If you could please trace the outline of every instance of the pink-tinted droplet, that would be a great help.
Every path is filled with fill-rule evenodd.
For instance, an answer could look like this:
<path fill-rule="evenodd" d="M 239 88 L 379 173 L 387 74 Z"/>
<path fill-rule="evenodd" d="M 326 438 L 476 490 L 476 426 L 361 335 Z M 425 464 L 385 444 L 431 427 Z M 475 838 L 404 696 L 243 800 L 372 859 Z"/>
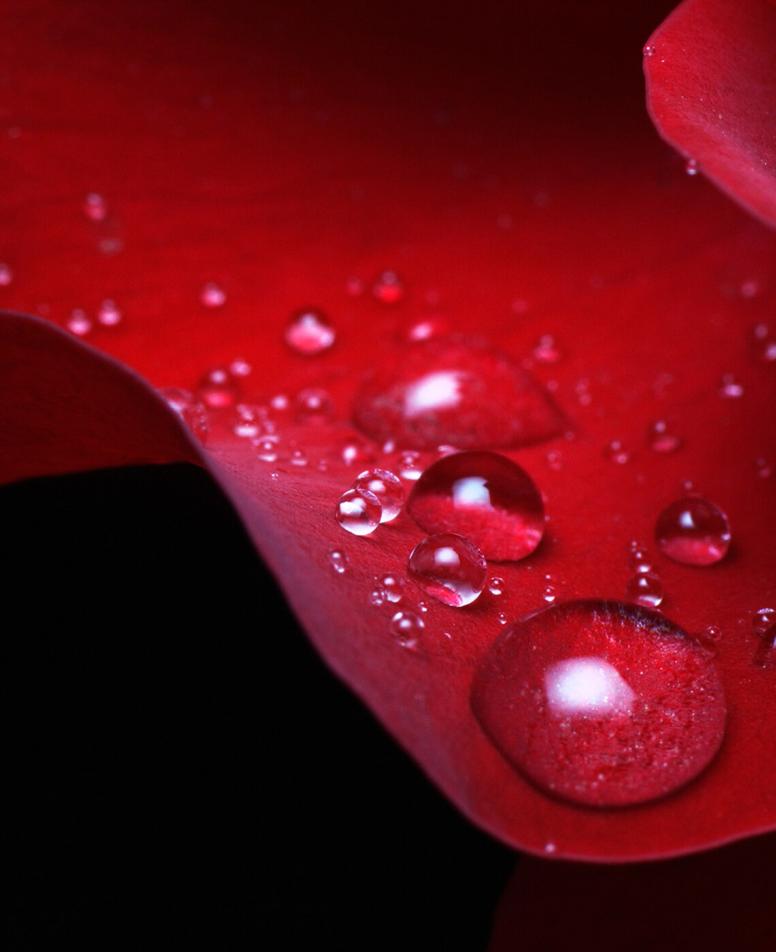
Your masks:
<path fill-rule="evenodd" d="M 400 514 L 404 501 L 405 495 L 403 486 L 400 479 L 393 473 L 388 470 L 379 468 L 373 468 L 364 471 L 354 480 L 353 488 L 360 490 L 366 490 L 374 494 L 380 500 L 382 508 L 381 523 L 387 523 L 392 521 Z"/>
<path fill-rule="evenodd" d="M 435 315 L 413 321 L 405 330 L 405 335 L 407 340 L 412 343 L 418 343 L 442 336 L 449 332 L 449 323 L 443 316 Z"/>
<path fill-rule="evenodd" d="M 402 280 L 396 272 L 391 270 L 385 270 L 380 273 L 375 280 L 372 287 L 372 294 L 376 299 L 385 304 L 395 304 L 403 300 L 406 292 L 404 284 Z"/>
<path fill-rule="evenodd" d="M 681 437 L 671 431 L 667 421 L 661 419 L 655 421 L 650 424 L 647 430 L 647 441 L 650 448 L 655 452 L 663 454 L 673 453 L 681 447 L 682 443 Z"/>
<path fill-rule="evenodd" d="M 342 445 L 340 453 L 342 461 L 345 465 L 354 467 L 357 466 L 362 467 L 366 464 L 374 462 L 376 457 L 375 447 L 361 437 L 356 435 L 351 435 L 345 439 Z"/>
<path fill-rule="evenodd" d="M 66 322 L 66 326 L 69 331 L 77 336 L 82 337 L 91 332 L 93 325 L 92 320 L 88 316 L 84 310 L 79 308 L 72 311 Z"/>
<path fill-rule="evenodd" d="M 660 549 L 673 560 L 687 565 L 706 566 L 719 562 L 727 554 L 731 540 L 731 533 L 727 516 L 718 506 L 699 496 L 690 496 L 672 502 L 659 516 L 655 528 L 655 537 Z"/>
<path fill-rule="evenodd" d="M 612 462 L 619 465 L 623 465 L 629 462 L 631 458 L 631 452 L 625 446 L 621 440 L 617 439 L 612 439 L 604 448 L 603 455 Z"/>
<path fill-rule="evenodd" d="M 720 396 L 726 399 L 740 399 L 744 394 L 744 388 L 742 384 L 733 373 L 727 373 L 722 376 L 719 386 L 719 392 Z"/>
<path fill-rule="evenodd" d="M 664 600 L 664 590 L 662 582 L 656 574 L 649 572 L 642 572 L 633 576 L 627 584 L 626 593 L 628 600 L 647 608 L 658 608 Z"/>
<path fill-rule="evenodd" d="M 426 469 L 413 488 L 407 507 L 409 513 L 422 528 L 431 533 L 455 532 L 473 541 L 489 560 L 512 561 L 524 558 L 536 549 L 544 534 L 545 516 L 542 498 L 531 477 L 518 465 L 506 457 L 489 451 L 474 451 L 451 454 L 438 460 Z"/>
<path fill-rule="evenodd" d="M 419 638 L 425 628 L 425 624 L 422 618 L 414 612 L 406 610 L 395 612 L 391 620 L 390 630 L 400 644 L 405 648 L 413 649 L 417 647 Z"/>
<path fill-rule="evenodd" d="M 447 532 L 429 536 L 414 547 L 408 559 L 408 574 L 427 594 L 451 607 L 463 607 L 475 601 L 483 591 L 487 575 L 487 564 L 484 556 L 473 542 L 455 533 Z"/>
<path fill-rule="evenodd" d="M 561 352 L 556 343 L 555 339 L 552 335 L 546 334 L 540 337 L 533 349 L 533 357 L 537 362 L 545 364 L 552 364 L 558 362 L 561 357 Z"/>
<path fill-rule="evenodd" d="M 304 356 L 314 356 L 327 350 L 333 346 L 336 338 L 336 331 L 327 317 L 320 311 L 313 309 L 305 309 L 293 315 L 285 330 L 285 340 L 289 347 L 297 353 Z"/>
<path fill-rule="evenodd" d="M 401 601 L 405 594 L 406 588 L 406 582 L 401 576 L 390 573 L 381 577 L 378 581 L 378 586 L 383 595 L 385 600 L 395 604 Z"/>
<path fill-rule="evenodd" d="M 101 303 L 97 313 L 97 319 L 100 324 L 106 327 L 114 327 L 121 323 L 123 315 L 121 311 L 113 300 L 109 299 L 105 299 Z"/>
<path fill-rule="evenodd" d="M 107 204 L 103 196 L 95 192 L 91 192 L 85 197 L 83 207 L 84 213 L 89 220 L 96 222 L 104 221 L 107 217 L 108 213 Z"/>
<path fill-rule="evenodd" d="M 333 415 L 334 407 L 331 397 L 327 391 L 317 387 L 311 387 L 300 391 L 295 398 L 294 407 L 296 421 L 302 425 L 326 423 Z"/>
<path fill-rule="evenodd" d="M 359 428 L 380 444 L 391 441 L 400 447 L 432 450 L 443 443 L 465 449 L 519 446 L 548 439 L 566 429 L 565 421 L 549 394 L 533 377 L 505 356 L 483 345 L 449 338 L 439 338 L 408 347 L 373 373 L 358 393 L 354 408 L 354 419 Z"/>
<path fill-rule="evenodd" d="M 205 373 L 198 383 L 196 390 L 196 396 L 207 408 L 215 410 L 228 408 L 233 406 L 240 401 L 242 389 L 237 379 L 224 367 L 215 367 Z"/>
<path fill-rule="evenodd" d="M 688 176 L 695 176 L 699 173 L 700 169 L 699 164 L 697 160 L 693 158 L 687 158 L 685 165 L 685 171 Z"/>
<path fill-rule="evenodd" d="M 208 308 L 218 308 L 223 306 L 226 301 L 226 294 L 223 288 L 214 282 L 210 281 L 203 286 L 200 293 L 200 300 L 203 305 Z"/>
<path fill-rule="evenodd" d="M 13 272 L 10 266 L 4 262 L 0 262 L 0 287 L 7 287 L 13 282 Z"/>
<path fill-rule="evenodd" d="M 380 522 L 381 510 L 381 503 L 373 493 L 350 489 L 341 496 L 335 509 L 335 517 L 342 528 L 354 535 L 365 536 L 375 531 Z"/>
<path fill-rule="evenodd" d="M 471 704 L 481 726 L 506 759 L 539 787 L 556 796 L 589 806 L 618 806 L 645 802 L 669 793 L 689 782 L 707 766 L 723 741 L 726 718 L 725 698 L 711 653 L 662 616 L 647 609 L 615 602 L 582 601 L 565 603 L 531 614 L 506 630 L 494 644 L 475 676 Z"/>

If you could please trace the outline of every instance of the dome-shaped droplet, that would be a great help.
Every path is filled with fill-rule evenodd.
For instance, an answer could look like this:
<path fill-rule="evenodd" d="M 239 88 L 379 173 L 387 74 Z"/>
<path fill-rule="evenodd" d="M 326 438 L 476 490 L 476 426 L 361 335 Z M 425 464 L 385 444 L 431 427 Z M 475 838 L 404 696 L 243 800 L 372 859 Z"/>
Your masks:
<path fill-rule="evenodd" d="M 727 553 L 732 539 L 727 516 L 718 506 L 698 496 L 690 496 L 674 502 L 664 509 L 656 523 L 655 536 L 660 549 L 674 561 L 689 565 L 706 566 L 720 561 Z"/>
<path fill-rule="evenodd" d="M 699 164 L 697 160 L 693 158 L 687 158 L 685 165 L 685 171 L 688 176 L 695 176 L 699 173 L 700 169 Z"/>
<path fill-rule="evenodd" d="M 331 348 L 336 338 L 336 332 L 332 324 L 322 312 L 312 309 L 308 309 L 296 313 L 291 319 L 285 330 L 285 340 L 289 347 L 297 353 L 306 356 L 313 356 Z"/>
<path fill-rule="evenodd" d="M 239 383 L 225 367 L 216 367 L 207 372 L 201 379 L 197 387 L 196 396 L 205 406 L 211 409 L 222 409 L 232 407 L 239 401 L 241 394 L 241 388 Z"/>
<path fill-rule="evenodd" d="M 200 293 L 200 300 L 203 305 L 208 308 L 218 308 L 224 305 L 226 301 L 226 294 L 222 287 L 214 282 L 210 281 L 203 286 Z"/>
<path fill-rule="evenodd" d="M 92 321 L 83 309 L 77 308 L 72 311 L 66 322 L 66 326 L 69 331 L 77 336 L 85 336 L 92 331 Z"/>
<path fill-rule="evenodd" d="M 506 630 L 496 641 L 475 675 L 471 705 L 483 728 L 505 758 L 540 787 L 553 795 L 586 805 L 615 806 L 639 803 L 668 794 L 693 779 L 710 762 L 723 740 L 726 716 L 724 695 L 711 653 L 662 616 L 643 608 L 613 602 L 583 601 L 565 603 L 534 613 Z"/>
<path fill-rule="evenodd" d="M 106 327 L 114 327 L 121 323 L 122 319 L 122 313 L 114 301 L 110 299 L 106 299 L 102 301 L 97 313 L 97 319 L 100 324 Z"/>
<path fill-rule="evenodd" d="M 757 360 L 767 363 L 773 363 L 776 359 L 776 334 L 771 329 L 769 325 L 761 322 L 754 326 L 751 337 L 752 347 L 753 354 Z"/>
<path fill-rule="evenodd" d="M 374 462 L 376 454 L 374 445 L 368 442 L 361 437 L 356 435 L 351 435 L 343 442 L 340 454 L 343 463 L 348 466 L 358 466 L 362 467 L 366 464 Z"/>
<path fill-rule="evenodd" d="M 393 440 L 397 446 L 432 450 L 443 444 L 465 449 L 518 446 L 548 439 L 565 429 L 564 419 L 549 395 L 532 376 L 501 354 L 487 347 L 451 339 L 439 339 L 413 345 L 374 373 L 358 393 L 354 408 L 354 419 L 361 430 L 381 444 Z"/>
<path fill-rule="evenodd" d="M 7 287 L 13 282 L 13 272 L 10 266 L 4 262 L 0 262 L 0 287 Z"/>
<path fill-rule="evenodd" d="M 391 619 L 390 628 L 392 633 L 403 647 L 411 648 L 417 648 L 418 640 L 426 624 L 421 617 L 412 611 L 403 610 L 395 613 Z"/>
<path fill-rule="evenodd" d="M 404 335 L 409 342 L 414 343 L 418 343 L 442 336 L 448 333 L 450 329 L 448 321 L 445 318 L 438 315 L 434 315 L 413 321 L 405 328 Z"/>
<path fill-rule="evenodd" d="M 682 443 L 681 437 L 671 431 L 668 424 L 665 420 L 656 420 L 649 425 L 647 432 L 647 441 L 650 448 L 655 452 L 663 454 L 673 453 L 681 447 Z"/>
<path fill-rule="evenodd" d="M 372 533 L 380 523 L 381 505 L 376 496 L 369 492 L 350 489 L 340 497 L 335 510 L 335 517 L 342 528 L 355 535 L 362 536 Z"/>
<path fill-rule="evenodd" d="M 394 604 L 400 602 L 404 596 L 406 588 L 406 582 L 401 576 L 393 574 L 386 574 L 379 579 L 378 585 L 384 596 L 384 599 Z"/>
<path fill-rule="evenodd" d="M 372 293 L 376 299 L 385 304 L 394 304 L 399 302 L 405 297 L 405 288 L 401 279 L 397 273 L 391 270 L 385 270 L 377 276 L 372 287 Z"/>
<path fill-rule="evenodd" d="M 473 541 L 488 559 L 499 561 L 519 560 L 533 552 L 542 540 L 545 524 L 544 507 L 540 493 L 529 475 L 518 465 L 502 455 L 486 451 L 451 454 L 436 461 L 422 475 L 413 488 L 407 507 L 409 513 L 426 532 L 455 532 Z"/>
<path fill-rule="evenodd" d="M 400 514 L 404 501 L 404 489 L 400 479 L 393 473 L 387 470 L 379 468 L 362 471 L 354 482 L 353 488 L 372 492 L 381 502 L 382 509 L 381 522 L 385 523 L 393 521 Z"/>
<path fill-rule="evenodd" d="M 334 412 L 334 406 L 331 397 L 327 391 L 316 387 L 311 387 L 300 391 L 295 398 L 294 407 L 296 421 L 301 424 L 318 424 L 323 423 L 330 419 Z"/>
<path fill-rule="evenodd" d="M 497 597 L 502 595 L 505 587 L 504 579 L 495 575 L 489 580 L 488 587 L 490 594 Z"/>
<path fill-rule="evenodd" d="M 533 357 L 537 362 L 545 364 L 552 364 L 558 362 L 561 357 L 561 353 L 556 343 L 555 339 L 552 335 L 546 334 L 540 337 L 533 349 Z"/>
<path fill-rule="evenodd" d="M 341 550 L 336 549 L 329 552 L 329 563 L 334 572 L 339 575 L 344 574 L 347 570 L 349 564 L 349 560 L 346 553 Z"/>
<path fill-rule="evenodd" d="M 726 399 L 740 399 L 744 394 L 744 388 L 742 384 L 733 373 L 727 373 L 722 376 L 719 387 L 719 392 L 720 396 Z"/>
<path fill-rule="evenodd" d="M 455 607 L 464 607 L 477 599 L 483 590 L 487 575 L 487 564 L 484 556 L 473 542 L 455 533 L 447 532 L 429 536 L 415 546 L 408 559 L 408 574 L 427 594 L 447 605 Z"/>
<path fill-rule="evenodd" d="M 93 192 L 88 194 L 85 198 L 83 207 L 84 213 L 89 220 L 97 222 L 104 221 L 108 213 L 107 204 L 103 196 L 97 193 Z"/>
<path fill-rule="evenodd" d="M 664 600 L 664 591 L 662 582 L 656 574 L 648 572 L 639 572 L 629 580 L 626 591 L 627 598 L 631 601 L 646 608 L 658 608 Z"/>

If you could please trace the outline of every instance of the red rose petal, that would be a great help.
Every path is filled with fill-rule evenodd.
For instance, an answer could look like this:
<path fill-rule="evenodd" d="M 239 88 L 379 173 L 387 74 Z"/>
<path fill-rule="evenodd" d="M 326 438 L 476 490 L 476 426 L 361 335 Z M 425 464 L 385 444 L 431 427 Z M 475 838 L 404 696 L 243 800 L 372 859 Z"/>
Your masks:
<path fill-rule="evenodd" d="M 254 369 L 238 384 L 249 403 L 318 386 L 332 396 L 334 421 L 299 424 L 282 415 L 283 457 L 271 463 L 227 425 L 213 426 L 205 451 L 190 443 L 165 405 L 124 371 L 51 327 L 3 318 L 0 360 L 15 365 L 0 406 L 6 478 L 147 459 L 202 458 L 232 498 L 319 650 L 439 785 L 474 821 L 509 842 L 538 853 L 552 840 L 558 856 L 629 859 L 685 853 L 776 825 L 774 672 L 756 667 L 750 612 L 776 601 L 772 532 L 776 501 L 767 465 L 776 463 L 771 413 L 776 387 L 771 365 L 751 357 L 750 330 L 776 303 L 769 279 L 775 238 L 701 181 L 688 179 L 655 135 L 643 109 L 639 50 L 659 13 L 603 3 L 489 13 L 476 22 L 415 10 L 366 23 L 357 8 L 342 17 L 283 10 L 271 24 L 251 5 L 204 10 L 187 4 L 39 4 L 18 4 L 0 39 L 3 69 L 15 82 L 4 90 L 3 119 L 9 157 L 0 202 L 10 221 L 0 253 L 14 275 L 0 290 L 0 304 L 66 322 L 75 307 L 95 315 L 104 299 L 114 300 L 123 317 L 116 327 L 94 326 L 85 339 L 139 371 L 152 385 L 193 388 L 206 371 L 242 359 Z M 550 799 L 514 771 L 485 736 L 469 709 L 472 674 L 501 629 L 499 613 L 513 620 L 553 599 L 622 598 L 631 574 L 627 546 L 634 537 L 649 546 L 657 516 L 689 479 L 727 512 L 734 536 L 730 554 L 715 567 L 691 569 L 652 553 L 666 593 L 665 614 L 689 634 L 719 626 L 718 659 L 730 721 L 719 756 L 703 775 L 669 798 L 625 810 L 589 810 Z M 435 604 L 423 615 L 411 586 L 403 603 L 370 604 L 376 578 L 401 571 L 421 532 L 406 514 L 362 540 L 345 534 L 333 518 L 334 503 L 360 470 L 342 462 L 354 398 L 370 369 L 395 360 L 407 346 L 406 326 L 441 309 L 457 334 L 484 337 L 516 363 L 524 361 L 572 425 L 574 435 L 508 451 L 543 491 L 549 522 L 541 548 L 518 564 L 497 566 L 505 590 L 459 610 Z M 288 321 L 302 307 L 321 307 L 337 331 L 333 347 L 314 357 L 295 354 L 283 339 Z M 401 647 L 391 629 L 392 614 L 406 608 L 424 621 L 416 651 Z M 653 452 L 644 435 L 665 417 L 685 441 L 674 454 Z M 359 290 L 395 268 L 405 297 L 389 305 Z M 550 334 L 561 357 L 552 364 L 532 359 L 536 342 Z M 89 193 L 104 196 L 105 216 L 97 220 L 83 211 Z M 224 292 L 218 308 L 200 300 L 209 281 Z M 739 397 L 720 395 L 725 374 L 742 383 Z M 332 550 L 348 557 L 341 575 L 330 562 Z M 291 449 L 303 451 L 307 466 L 293 465 Z"/>
<path fill-rule="evenodd" d="M 644 48 L 649 110 L 661 134 L 705 175 L 765 222 L 776 225 L 776 142 L 773 115 L 776 92 L 776 6 L 766 0 L 685 0 L 651 37 Z"/>

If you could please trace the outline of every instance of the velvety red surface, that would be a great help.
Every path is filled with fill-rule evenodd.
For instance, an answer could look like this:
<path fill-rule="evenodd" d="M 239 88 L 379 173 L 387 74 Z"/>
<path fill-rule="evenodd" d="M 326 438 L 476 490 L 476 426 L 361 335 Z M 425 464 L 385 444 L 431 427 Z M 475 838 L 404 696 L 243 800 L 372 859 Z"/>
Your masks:
<path fill-rule="evenodd" d="M 660 141 L 644 112 L 641 47 L 666 8 L 609 3 L 457 8 L 309 9 L 293 6 L 268 14 L 237 4 L 12 4 L 0 41 L 3 170 L 0 256 L 15 272 L 0 305 L 63 322 L 75 306 L 93 312 L 104 297 L 115 299 L 126 316 L 120 328 L 95 330 L 88 341 L 158 386 L 192 386 L 207 368 L 242 356 L 254 366 L 245 394 L 257 399 L 314 385 L 327 387 L 338 407 L 338 425 L 281 429 L 307 451 L 310 466 L 261 463 L 248 443 L 216 427 L 201 459 L 228 493 L 319 650 L 447 794 L 477 823 L 510 843 L 538 853 L 552 840 L 558 856 L 621 861 L 686 852 L 772 828 L 776 820 L 774 671 L 756 668 L 748 613 L 776 599 L 772 530 L 776 509 L 773 479 L 758 477 L 759 457 L 776 461 L 773 421 L 774 367 L 752 359 L 750 326 L 773 309 L 774 237 L 701 178 L 685 177 L 682 161 Z M 549 572 L 558 601 L 582 597 L 622 598 L 629 575 L 627 547 L 633 537 L 649 545 L 655 518 L 688 478 L 726 511 L 733 527 L 732 554 L 718 566 L 696 570 L 658 558 L 667 615 L 690 633 L 720 625 L 719 662 L 730 714 L 721 753 L 707 773 L 671 798 L 626 810 L 587 810 L 549 799 L 512 770 L 483 734 L 469 708 L 472 672 L 500 630 L 498 611 L 515 618 L 542 605 Z M 352 400 L 369 368 L 399 354 L 407 322 L 441 312 L 458 333 L 483 335 L 518 362 L 529 357 L 540 335 L 555 335 L 561 360 L 532 368 L 573 426 L 574 440 L 559 437 L 511 452 L 544 492 L 550 523 L 539 551 L 519 564 L 497 566 L 507 590 L 461 610 L 432 605 L 418 652 L 403 651 L 389 634 L 390 607 L 375 609 L 367 599 L 376 575 L 403 571 L 409 550 L 423 535 L 406 514 L 363 541 L 346 536 L 333 519 L 333 504 L 357 472 L 336 461 L 318 471 L 348 430 Z M 0 320 L 2 479 L 136 461 L 192 458 L 198 452 L 160 402 L 120 368 L 40 323 Z M 282 342 L 291 312 L 311 304 L 325 309 L 338 330 L 336 345 L 318 358 L 296 357 Z M 407 284 L 406 300 L 391 306 L 345 291 L 351 275 L 369 282 L 385 267 L 397 270 Z M 659 455 L 646 446 L 647 425 L 664 416 L 686 441 L 675 454 Z M 81 208 L 88 192 L 104 194 L 110 214 L 105 223 L 88 221 Z M 223 308 L 206 309 L 198 299 L 206 281 L 217 281 L 228 294 Z M 721 375 L 735 374 L 745 388 L 739 400 L 719 397 Z M 333 572 L 327 555 L 333 547 L 347 552 L 351 566 L 343 576 Z M 619 466 L 603 450 L 619 439 L 633 455 Z M 289 704 L 305 710 L 289 671 Z"/>
<path fill-rule="evenodd" d="M 648 41 L 645 63 L 650 113 L 662 135 L 691 159 L 695 159 L 703 173 L 765 222 L 776 222 L 776 138 L 774 134 L 773 109 L 776 98 L 776 4 L 769 0 L 685 0 Z"/>

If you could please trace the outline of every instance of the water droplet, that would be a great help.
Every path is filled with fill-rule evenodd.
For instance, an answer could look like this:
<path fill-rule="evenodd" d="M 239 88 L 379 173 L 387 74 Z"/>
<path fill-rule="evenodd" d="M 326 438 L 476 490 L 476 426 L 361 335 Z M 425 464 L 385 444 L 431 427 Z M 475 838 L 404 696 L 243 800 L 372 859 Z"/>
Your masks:
<path fill-rule="evenodd" d="M 275 410 L 281 412 L 287 410 L 290 404 L 289 397 L 285 394 L 280 393 L 273 396 L 270 401 L 270 406 Z"/>
<path fill-rule="evenodd" d="M 374 494 L 380 501 L 382 508 L 381 523 L 387 523 L 392 521 L 400 514 L 404 501 L 404 489 L 400 480 L 396 475 L 386 469 L 374 468 L 360 473 L 352 487 L 358 490 L 366 490 Z"/>
<path fill-rule="evenodd" d="M 72 311 L 66 322 L 66 326 L 69 331 L 74 334 L 81 337 L 87 335 L 92 329 L 92 321 L 87 315 L 85 311 L 79 308 Z"/>
<path fill-rule="evenodd" d="M 114 327 L 121 323 L 122 319 L 122 313 L 114 301 L 110 299 L 106 299 L 102 301 L 97 313 L 97 319 L 100 324 L 107 327 Z"/>
<path fill-rule="evenodd" d="M 562 356 L 552 335 L 547 334 L 540 337 L 533 349 L 533 356 L 539 363 L 548 364 L 552 364 L 558 362 Z"/>
<path fill-rule="evenodd" d="M 765 459 L 761 457 L 755 460 L 755 466 L 756 472 L 759 478 L 766 479 L 770 477 L 773 473 L 773 466 Z"/>
<path fill-rule="evenodd" d="M 289 456 L 289 460 L 291 464 L 297 467 L 306 467 L 309 461 L 306 453 L 302 448 L 296 447 L 291 452 Z M 357 534 L 366 534 L 364 533 L 354 533 Z"/>
<path fill-rule="evenodd" d="M 429 611 L 429 607 L 426 602 L 421 600 L 418 603 L 417 607 L 420 612 L 424 614 Z"/>
<path fill-rule="evenodd" d="M 710 625 L 706 626 L 702 634 L 702 639 L 711 643 L 716 643 L 720 641 L 722 635 L 722 631 L 720 627 L 711 623 Z"/>
<path fill-rule="evenodd" d="M 412 649 L 417 647 L 419 637 L 426 626 L 422 618 L 412 611 L 403 610 L 395 613 L 392 617 L 390 627 L 391 631 L 402 646 Z"/>
<path fill-rule="evenodd" d="M 508 623 L 508 617 L 505 612 L 498 612 L 497 619 L 500 625 L 505 625 Z"/>
<path fill-rule="evenodd" d="M 419 453 L 412 451 L 406 451 L 400 454 L 399 461 L 399 475 L 404 479 L 408 481 L 417 481 L 420 477 L 423 471 L 421 463 L 421 458 Z"/>
<path fill-rule="evenodd" d="M 394 604 L 400 602 L 404 596 L 406 587 L 405 581 L 402 577 L 392 574 L 388 574 L 379 579 L 379 586 L 384 595 L 385 599 Z"/>
<path fill-rule="evenodd" d="M 319 310 L 307 309 L 294 314 L 285 330 L 285 340 L 289 347 L 297 353 L 306 356 L 314 356 L 332 347 L 336 338 L 336 331 L 327 317 Z"/>
<path fill-rule="evenodd" d="M 342 445 L 341 456 L 343 463 L 347 466 L 362 466 L 369 463 L 374 462 L 376 455 L 373 445 L 369 443 L 360 437 L 351 435 L 345 441 Z"/>
<path fill-rule="evenodd" d="M 756 359 L 768 363 L 773 363 L 776 359 L 776 334 L 773 334 L 768 324 L 763 323 L 759 323 L 752 329 L 751 341 L 753 354 Z"/>
<path fill-rule="evenodd" d="M 631 453 L 627 450 L 619 439 L 614 439 L 605 446 L 603 455 L 611 461 L 619 465 L 623 465 L 629 462 L 631 458 Z"/>
<path fill-rule="evenodd" d="M 226 301 L 226 293 L 219 285 L 212 281 L 206 283 L 202 288 L 200 294 L 200 300 L 203 306 L 210 308 L 217 308 L 223 306 Z"/>
<path fill-rule="evenodd" d="M 394 304 L 399 302 L 405 297 L 405 287 L 400 277 L 393 270 L 385 270 L 379 274 L 374 283 L 372 289 L 372 294 L 376 299 L 385 304 Z"/>
<path fill-rule="evenodd" d="M 632 545 L 629 560 L 630 566 L 636 574 L 644 574 L 652 572 L 653 568 L 651 559 L 647 551 L 637 544 L 634 548 Z"/>
<path fill-rule="evenodd" d="M 172 410 L 174 410 L 201 443 L 206 444 L 209 429 L 206 409 L 194 396 L 190 391 L 179 388 L 170 387 L 159 390 L 159 394 L 164 398 Z"/>
<path fill-rule="evenodd" d="M 204 374 L 198 384 L 196 391 L 197 398 L 207 407 L 211 409 L 222 409 L 231 407 L 238 403 L 241 393 L 241 388 L 238 382 L 231 374 L 228 369 L 221 367 L 215 367 Z"/>
<path fill-rule="evenodd" d="M 650 44 L 646 44 L 643 48 L 643 56 L 646 58 L 650 58 L 654 56 L 655 52 L 655 47 Z"/>
<path fill-rule="evenodd" d="M 719 388 L 719 393 L 721 397 L 728 399 L 737 399 L 743 396 L 744 392 L 744 387 L 733 374 L 727 373 L 722 376 Z"/>
<path fill-rule="evenodd" d="M 548 393 L 524 370 L 515 366 L 508 358 L 487 347 L 444 338 L 413 345 L 373 374 L 357 395 L 353 417 L 361 430 L 381 444 L 388 440 L 407 447 L 432 450 L 443 443 L 463 449 L 523 445 L 547 439 L 565 429 L 565 422 Z"/>
<path fill-rule="evenodd" d="M 504 579 L 495 575 L 490 580 L 488 584 L 488 590 L 490 594 L 497 597 L 502 595 L 504 590 Z"/>
<path fill-rule="evenodd" d="M 556 600 L 557 596 L 553 585 L 547 585 L 543 592 L 543 600 L 548 604 L 553 604 Z"/>
<path fill-rule="evenodd" d="M 341 550 L 333 550 L 329 552 L 329 562 L 334 572 L 340 575 L 344 574 L 347 570 L 349 564 L 349 560 L 346 553 Z"/>
<path fill-rule="evenodd" d="M 662 582 L 657 575 L 649 572 L 642 572 L 637 574 L 629 580 L 626 590 L 627 599 L 647 608 L 658 608 L 664 600 L 664 591 Z"/>
<path fill-rule="evenodd" d="M 669 430 L 668 423 L 664 420 L 656 420 L 649 425 L 647 432 L 647 441 L 650 448 L 654 451 L 658 453 L 666 454 L 674 452 L 680 448 L 682 444 L 681 438 Z"/>
<path fill-rule="evenodd" d="M 370 592 L 369 599 L 370 604 L 375 607 L 380 607 L 386 602 L 386 596 L 384 590 L 380 587 L 376 587 Z"/>
<path fill-rule="evenodd" d="M 412 343 L 416 343 L 428 340 L 445 335 L 449 332 L 449 325 L 445 318 L 436 315 L 415 321 L 406 328 L 405 336 L 408 341 Z"/>
<path fill-rule="evenodd" d="M 696 496 L 677 500 L 663 510 L 656 523 L 655 536 L 660 549 L 673 560 L 687 565 L 706 566 L 719 562 L 727 554 L 731 539 L 729 522 L 724 512 L 713 503 Z"/>
<path fill-rule="evenodd" d="M 0 287 L 7 287 L 13 282 L 13 271 L 7 263 L 0 262 Z"/>
<path fill-rule="evenodd" d="M 249 376 L 252 372 L 252 367 L 247 361 L 241 358 L 235 358 L 229 365 L 229 370 L 233 376 L 240 378 Z"/>
<path fill-rule="evenodd" d="M 535 551 L 543 536 L 545 524 L 544 507 L 540 493 L 529 475 L 518 465 L 502 455 L 486 451 L 454 453 L 436 461 L 424 472 L 413 488 L 407 507 L 409 514 L 427 532 L 455 532 L 473 541 L 489 559 L 497 561 L 513 561 L 521 559 Z"/>
<path fill-rule="evenodd" d="M 752 621 L 752 629 L 754 634 L 758 636 L 764 635 L 776 622 L 776 609 L 769 607 L 765 607 L 757 610 L 754 614 Z"/>
<path fill-rule="evenodd" d="M 484 556 L 474 543 L 458 534 L 446 532 L 429 536 L 414 547 L 408 559 L 408 574 L 427 594 L 449 606 L 460 608 L 472 603 L 479 597 L 484 588 L 487 574 L 487 564 Z"/>
<path fill-rule="evenodd" d="M 342 528 L 357 536 L 364 536 L 373 532 L 380 523 L 381 509 L 380 501 L 371 493 L 350 489 L 340 497 L 335 512 L 335 517 Z"/>
<path fill-rule="evenodd" d="M 257 456 L 259 460 L 266 462 L 276 462 L 278 456 L 277 439 L 269 436 L 258 440 L 256 444 Z"/>
<path fill-rule="evenodd" d="M 688 176 L 695 176 L 699 173 L 700 169 L 699 163 L 696 159 L 692 158 L 687 158 L 685 165 L 685 171 Z"/>
<path fill-rule="evenodd" d="M 93 192 L 86 195 L 83 207 L 84 213 L 89 220 L 96 222 L 104 221 L 107 217 L 108 211 L 106 202 L 103 196 Z"/>
<path fill-rule="evenodd" d="M 294 403 L 296 421 L 301 424 L 322 424 L 332 417 L 334 410 L 333 402 L 328 392 L 320 388 L 313 387 L 304 389 L 297 394 Z"/>
<path fill-rule="evenodd" d="M 582 601 L 561 604 L 530 615 L 500 634 L 474 678 L 472 708 L 484 730 L 507 760 L 545 791 L 573 802 L 597 806 L 617 806 L 653 800 L 683 786 L 701 772 L 715 755 L 725 734 L 726 707 L 722 687 L 710 653 L 671 622 L 646 609 L 614 602 Z"/>

